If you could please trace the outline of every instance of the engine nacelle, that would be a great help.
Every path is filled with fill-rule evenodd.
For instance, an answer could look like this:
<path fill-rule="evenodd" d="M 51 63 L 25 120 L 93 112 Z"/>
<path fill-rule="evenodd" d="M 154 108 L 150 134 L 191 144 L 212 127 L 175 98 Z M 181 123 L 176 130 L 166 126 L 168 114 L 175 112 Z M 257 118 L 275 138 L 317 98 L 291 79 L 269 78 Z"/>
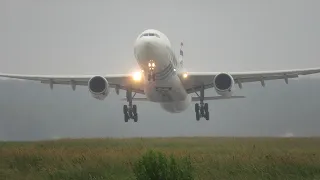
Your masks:
<path fill-rule="evenodd" d="M 107 79 L 101 76 L 93 76 L 88 82 L 88 87 L 90 92 L 93 97 L 99 100 L 104 100 L 108 95 L 110 91 L 109 87 L 109 83 L 108 83 Z"/>
<path fill-rule="evenodd" d="M 233 77 L 229 74 L 225 73 L 221 73 L 217 75 L 216 75 L 213 81 L 214 87 L 217 93 L 218 94 L 225 97 L 229 97 L 232 96 L 233 93 L 234 83 L 235 85 Z"/>

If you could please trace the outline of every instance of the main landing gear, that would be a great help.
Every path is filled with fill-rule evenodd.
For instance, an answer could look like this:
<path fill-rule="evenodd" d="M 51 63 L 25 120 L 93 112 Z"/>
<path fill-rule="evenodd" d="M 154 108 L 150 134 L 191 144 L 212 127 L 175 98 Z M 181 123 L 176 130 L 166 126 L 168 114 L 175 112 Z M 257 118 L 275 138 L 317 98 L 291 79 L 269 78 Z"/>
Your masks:
<path fill-rule="evenodd" d="M 156 66 L 154 61 L 152 60 L 150 60 L 148 64 L 149 71 L 148 72 L 148 81 L 155 81 L 155 72 L 154 74 L 155 66 Z"/>
<path fill-rule="evenodd" d="M 126 93 L 127 103 L 128 101 L 129 105 L 125 105 L 123 106 L 124 120 L 126 122 L 128 122 L 129 119 L 133 119 L 135 123 L 136 122 L 138 121 L 137 105 L 133 105 L 132 102 L 133 97 L 134 99 L 135 93 L 132 97 L 132 90 L 130 89 L 128 89 Z"/>
<path fill-rule="evenodd" d="M 200 97 L 199 95 L 196 91 L 196 94 L 199 96 L 200 100 L 200 104 L 198 103 L 195 104 L 195 110 L 196 116 L 196 120 L 199 121 L 201 117 L 203 117 L 207 120 L 209 120 L 209 112 L 208 103 L 204 103 L 204 87 L 202 87 L 200 91 Z"/>

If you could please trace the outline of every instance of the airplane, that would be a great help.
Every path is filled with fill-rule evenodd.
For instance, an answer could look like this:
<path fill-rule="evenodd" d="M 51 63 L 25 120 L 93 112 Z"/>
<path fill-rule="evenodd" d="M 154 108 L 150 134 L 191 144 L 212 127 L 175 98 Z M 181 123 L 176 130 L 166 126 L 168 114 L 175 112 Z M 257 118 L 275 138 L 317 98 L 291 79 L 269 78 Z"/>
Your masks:
<path fill-rule="evenodd" d="M 233 94 L 236 83 L 242 90 L 242 84 L 250 82 L 260 82 L 264 88 L 266 80 L 272 80 L 283 79 L 288 85 L 288 79 L 320 72 L 320 68 L 301 69 L 248 72 L 189 72 L 185 69 L 183 58 L 184 54 L 182 48 L 184 43 L 181 43 L 179 58 L 174 51 L 171 43 L 166 35 L 158 30 L 152 29 L 147 29 L 138 35 L 134 43 L 134 55 L 140 70 L 139 72 L 123 74 L 103 75 L 33 75 L 11 74 L 0 74 L 1 77 L 38 81 L 39 83 L 49 84 L 52 90 L 54 84 L 70 85 L 73 91 L 79 86 L 87 86 L 92 97 L 99 100 L 104 100 L 109 94 L 112 87 L 118 95 L 120 90 L 126 91 L 126 100 L 128 104 L 123 105 L 124 122 L 128 122 L 129 119 L 133 119 L 134 123 L 138 121 L 138 114 L 137 105 L 132 101 L 147 101 L 157 103 L 166 111 L 170 113 L 180 113 L 186 110 L 192 102 L 196 102 L 194 108 L 197 122 L 202 118 L 209 120 L 209 108 L 208 103 L 204 103 L 205 101 L 244 98 L 244 96 L 234 96 Z M 206 97 L 204 91 L 211 88 L 215 90 L 218 96 Z M 146 96 L 141 98 L 135 98 L 136 93 Z M 196 97 L 190 95 L 194 93 Z"/>

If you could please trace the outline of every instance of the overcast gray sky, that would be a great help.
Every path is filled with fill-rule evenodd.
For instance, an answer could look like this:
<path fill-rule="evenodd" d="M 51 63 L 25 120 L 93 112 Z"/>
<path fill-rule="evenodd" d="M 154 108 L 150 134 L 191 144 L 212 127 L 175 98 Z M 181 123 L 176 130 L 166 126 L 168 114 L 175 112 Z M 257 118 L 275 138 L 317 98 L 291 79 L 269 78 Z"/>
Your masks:
<path fill-rule="evenodd" d="M 167 35 L 178 53 L 180 41 L 184 41 L 185 65 L 189 71 L 245 71 L 319 67 L 320 48 L 320 19 L 320 0 L 219 0 L 182 0 L 178 1 L 128 0 L 98 0 L 94 1 L 82 0 L 0 0 L 0 72 L 28 74 L 91 74 L 128 73 L 137 68 L 133 53 L 134 40 L 143 31 L 150 28 L 159 30 Z M 293 81 L 287 85 L 282 81 L 270 82 L 264 90 L 258 82 L 254 85 L 245 85 L 243 90 L 236 90 L 235 95 L 246 95 L 247 99 L 210 102 L 211 120 L 196 122 L 192 104 L 185 112 L 178 114 L 171 114 L 159 109 L 159 105 L 152 103 L 138 103 L 140 115 L 139 123 L 123 123 L 122 102 L 118 100 L 124 96 L 124 91 L 119 98 L 113 93 L 104 101 L 98 101 L 92 98 L 85 87 L 80 87 L 74 93 L 69 86 L 56 86 L 52 92 L 48 86 L 29 82 L 25 83 L 5 81 L 0 81 L 0 140 L 35 139 L 58 137 L 98 137 L 112 136 L 116 137 L 139 136 L 230 135 L 277 136 L 291 133 L 298 136 L 319 135 L 319 80 Z M 211 96 L 215 90 L 207 90 L 206 94 Z"/>
<path fill-rule="evenodd" d="M 192 0 L 117 0 L 113 1 L 63 0 L 54 1 L 50 0 L 0 0 L 0 72 L 11 73 L 66 74 L 101 74 L 130 72 L 137 67 L 133 54 L 133 44 L 135 39 L 143 30 L 151 28 L 157 29 L 165 33 L 178 51 L 180 40 L 185 42 L 185 65 L 191 71 L 238 71 L 301 68 L 320 66 L 320 35 L 320 19 L 320 0 L 224 0 L 202 0 L 196 1 Z"/>

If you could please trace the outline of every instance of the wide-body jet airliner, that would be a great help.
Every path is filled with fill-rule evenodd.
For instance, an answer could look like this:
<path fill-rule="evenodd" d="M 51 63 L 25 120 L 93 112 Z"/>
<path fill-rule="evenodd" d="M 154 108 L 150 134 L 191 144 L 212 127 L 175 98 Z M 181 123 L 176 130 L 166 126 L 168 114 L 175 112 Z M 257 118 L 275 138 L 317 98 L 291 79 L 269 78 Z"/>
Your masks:
<path fill-rule="evenodd" d="M 74 91 L 77 86 L 88 86 L 89 91 L 93 97 L 99 100 L 104 100 L 108 95 L 112 87 L 118 95 L 120 90 L 126 91 L 126 99 L 129 105 L 123 105 L 123 111 L 125 123 L 132 118 L 136 123 L 138 120 L 138 111 L 136 105 L 132 101 L 149 101 L 157 103 L 165 110 L 171 113 L 178 113 L 182 112 L 188 108 L 192 101 L 198 101 L 194 107 L 196 119 L 199 121 L 202 117 L 209 121 L 209 109 L 208 104 L 203 101 L 212 100 L 242 98 L 244 96 L 234 96 L 233 91 L 236 84 L 241 88 L 243 83 L 259 81 L 265 87 L 265 81 L 270 80 L 283 79 L 287 84 L 289 78 L 296 78 L 300 75 L 306 75 L 320 72 L 320 68 L 255 72 L 189 72 L 185 69 L 183 58 L 182 41 L 179 56 L 175 54 L 171 43 L 165 34 L 155 29 L 149 29 L 142 32 L 135 41 L 134 46 L 134 55 L 141 71 L 135 73 L 107 75 L 34 75 L 8 74 L 0 74 L 1 77 L 38 81 L 42 83 L 49 84 L 52 90 L 54 84 L 70 85 Z M 205 97 L 205 89 L 213 88 L 218 95 L 210 97 Z M 135 98 L 135 94 L 141 94 L 146 96 L 141 98 Z M 193 92 L 196 96 L 192 97 Z"/>

